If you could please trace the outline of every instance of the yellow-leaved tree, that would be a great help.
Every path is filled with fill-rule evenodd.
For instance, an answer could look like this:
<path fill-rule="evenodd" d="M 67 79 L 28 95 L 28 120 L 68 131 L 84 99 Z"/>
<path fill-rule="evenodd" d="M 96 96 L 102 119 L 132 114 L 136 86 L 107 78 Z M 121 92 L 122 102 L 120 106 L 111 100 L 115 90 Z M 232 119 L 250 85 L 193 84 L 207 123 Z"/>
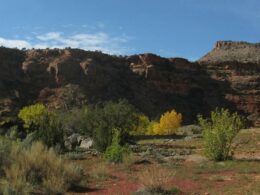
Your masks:
<path fill-rule="evenodd" d="M 24 107 L 20 110 L 18 116 L 24 123 L 24 128 L 28 129 L 33 126 L 38 126 L 41 121 L 43 116 L 49 114 L 49 113 L 46 107 L 42 104 L 34 104 L 36 105 L 32 105 Z"/>
<path fill-rule="evenodd" d="M 153 126 L 153 133 L 156 135 L 168 135 L 175 134 L 178 127 L 180 127 L 182 120 L 182 114 L 180 113 L 178 113 L 174 110 L 170 110 L 172 111 L 165 112 L 165 113 L 161 115 L 159 123 L 155 123 Z"/>

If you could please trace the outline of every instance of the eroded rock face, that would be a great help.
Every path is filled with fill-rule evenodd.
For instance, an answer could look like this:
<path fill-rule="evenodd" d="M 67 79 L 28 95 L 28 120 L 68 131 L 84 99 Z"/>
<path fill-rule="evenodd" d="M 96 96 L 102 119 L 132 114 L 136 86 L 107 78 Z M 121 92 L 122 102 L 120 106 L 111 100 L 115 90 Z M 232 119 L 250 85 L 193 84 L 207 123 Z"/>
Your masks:
<path fill-rule="evenodd" d="M 260 49 L 260 43 L 237 42 L 232 41 L 217 41 L 215 45 L 214 49 L 199 60 L 199 62 L 206 62 L 215 63 L 231 61 L 236 61 L 242 63 L 255 63 L 259 64 L 260 62 L 260 55 L 259 57 Z"/>
<path fill-rule="evenodd" d="M 221 41 L 216 43 L 216 45 L 214 49 L 198 61 L 201 66 L 205 67 L 210 76 L 214 79 L 220 81 L 226 81 L 229 83 L 229 87 L 225 94 L 225 99 L 231 103 L 235 109 L 241 111 L 247 115 L 248 115 L 248 119 L 252 121 L 254 125 L 259 126 L 260 124 L 260 56 L 260 44 L 258 43 L 254 44 L 245 42 L 233 42 L 227 41 L 225 42 Z"/>
<path fill-rule="evenodd" d="M 20 51 L 14 49 L 0 48 L 0 116 L 2 121 L 6 116 L 14 116 L 20 107 L 37 102 L 42 102 L 51 108 L 58 109 L 76 106 L 80 107 L 86 103 L 94 103 L 98 101 L 126 98 L 141 111 L 151 117 L 157 117 L 167 110 L 174 108 L 183 114 L 185 123 L 190 123 L 194 121 L 198 113 L 207 114 L 216 107 L 227 107 L 245 114 L 255 125 L 259 125 L 260 91 L 260 66 L 258 61 L 259 53 L 259 44 L 224 42 L 218 42 L 212 51 L 197 62 L 193 62 L 180 58 L 165 58 L 152 54 L 144 54 L 125 57 L 116 57 L 97 52 L 92 52 L 75 49 L 53 49 Z M 237 54 L 241 57 L 236 58 Z"/>
<path fill-rule="evenodd" d="M 23 72 L 20 67 L 21 67 L 21 65 L 24 60 L 25 56 L 23 52 L 18 50 L 3 48 L 2 46 L 0 49 L 0 118 L 9 121 L 9 117 L 11 116 L 12 112 L 16 111 L 19 106 L 19 99 L 23 99 L 23 96 L 21 92 L 21 85 L 23 78 Z M 0 123 L 2 123 L 1 120 Z"/>

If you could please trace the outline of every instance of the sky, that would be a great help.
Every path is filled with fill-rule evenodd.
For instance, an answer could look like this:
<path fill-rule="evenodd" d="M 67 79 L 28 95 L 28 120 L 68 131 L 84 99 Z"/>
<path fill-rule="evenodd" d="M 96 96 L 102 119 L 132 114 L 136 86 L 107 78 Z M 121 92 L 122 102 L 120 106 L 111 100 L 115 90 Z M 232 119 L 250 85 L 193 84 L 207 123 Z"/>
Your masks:
<path fill-rule="evenodd" d="M 28 48 L 63 48 L 68 47 L 85 49 L 86 50 L 100 50 L 106 53 L 120 55 L 129 55 L 141 53 L 153 53 L 165 57 L 181 57 L 186 58 L 192 61 L 200 58 L 212 49 L 216 41 L 221 40 L 226 40 L 256 42 L 260 42 L 260 0 L 0 0 L 0 45 L 5 47 Z"/>

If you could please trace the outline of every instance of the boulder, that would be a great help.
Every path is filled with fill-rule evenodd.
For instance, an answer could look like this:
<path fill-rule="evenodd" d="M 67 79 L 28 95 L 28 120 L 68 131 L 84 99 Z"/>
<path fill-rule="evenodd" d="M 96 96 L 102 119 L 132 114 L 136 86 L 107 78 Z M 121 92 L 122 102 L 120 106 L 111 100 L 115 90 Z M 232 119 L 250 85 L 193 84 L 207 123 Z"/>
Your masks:
<path fill-rule="evenodd" d="M 65 147 L 70 150 L 76 149 L 75 148 L 80 146 L 82 141 L 86 139 L 85 137 L 77 133 L 74 133 L 68 137 L 67 138 L 66 140 L 65 138 Z"/>
<path fill-rule="evenodd" d="M 83 138 L 80 143 L 79 147 L 83 149 L 90 149 L 93 145 L 93 139 L 89 138 Z"/>

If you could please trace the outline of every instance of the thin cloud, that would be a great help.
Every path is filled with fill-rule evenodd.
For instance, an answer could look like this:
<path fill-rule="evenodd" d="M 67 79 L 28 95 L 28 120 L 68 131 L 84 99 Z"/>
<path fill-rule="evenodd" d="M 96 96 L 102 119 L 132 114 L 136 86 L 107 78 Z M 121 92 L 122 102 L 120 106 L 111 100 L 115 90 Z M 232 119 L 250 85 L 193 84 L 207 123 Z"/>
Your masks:
<path fill-rule="evenodd" d="M 42 41 L 57 40 L 59 40 L 61 38 L 61 34 L 58 32 L 51 32 L 41 35 L 36 36 L 36 38 Z"/>
<path fill-rule="evenodd" d="M 29 38 L 28 36 L 23 39 L 10 39 L 0 38 L 0 45 L 7 47 L 16 48 L 28 48 L 26 49 L 37 48 L 41 49 L 48 48 L 67 48 L 65 47 L 80 48 L 86 50 L 99 50 L 106 53 L 113 54 L 125 54 L 129 52 L 129 50 L 134 50 L 127 47 L 126 44 L 132 38 L 125 35 L 117 36 L 112 36 L 104 32 L 90 33 L 80 33 L 68 35 L 58 32 L 49 32 L 42 34 L 35 34 Z"/>
<path fill-rule="evenodd" d="M 9 39 L 1 38 L 0 36 L 0 45 L 3 46 L 11 48 L 20 48 L 18 49 L 27 48 L 31 48 L 32 46 L 28 41 L 16 39 Z"/>

